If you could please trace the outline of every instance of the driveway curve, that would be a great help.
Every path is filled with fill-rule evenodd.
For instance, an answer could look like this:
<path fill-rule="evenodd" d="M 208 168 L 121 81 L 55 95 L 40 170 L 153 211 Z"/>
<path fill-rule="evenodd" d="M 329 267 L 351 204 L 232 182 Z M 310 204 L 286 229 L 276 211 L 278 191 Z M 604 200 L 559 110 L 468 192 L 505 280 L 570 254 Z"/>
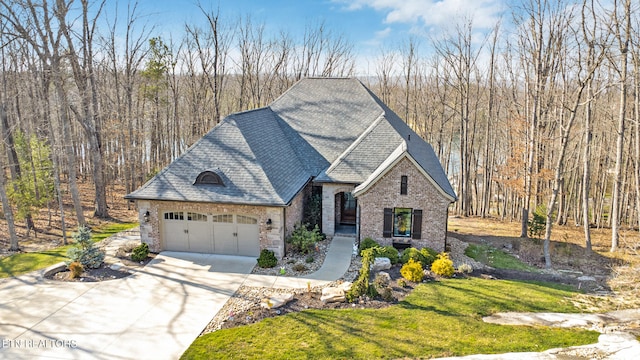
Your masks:
<path fill-rule="evenodd" d="M 142 269 L 124 279 L 91 283 L 68 282 L 64 283 L 46 280 L 34 273 L 0 281 L 0 359 L 174 359 L 179 358 L 210 320 L 243 283 L 255 264 L 255 258 L 247 257 L 171 252 L 163 252 Z"/>

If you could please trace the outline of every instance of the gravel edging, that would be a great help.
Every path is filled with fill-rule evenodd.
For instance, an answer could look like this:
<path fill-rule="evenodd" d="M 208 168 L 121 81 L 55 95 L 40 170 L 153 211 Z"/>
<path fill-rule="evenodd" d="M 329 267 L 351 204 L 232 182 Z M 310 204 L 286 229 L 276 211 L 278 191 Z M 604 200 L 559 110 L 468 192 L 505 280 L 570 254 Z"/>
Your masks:
<path fill-rule="evenodd" d="M 223 306 L 212 319 L 201 333 L 201 335 L 219 330 L 228 319 L 249 310 L 261 302 L 262 299 L 284 294 L 297 294 L 306 293 L 309 289 L 287 289 L 241 286 L 236 292 Z M 362 264 L 360 257 L 352 255 L 349 268 L 341 278 L 325 285 L 312 288 L 312 292 L 321 292 L 322 288 L 334 286 L 339 283 L 350 281 L 354 281 L 357 277 Z"/>
<path fill-rule="evenodd" d="M 241 286 L 236 292 L 223 306 L 212 319 L 202 332 L 201 335 L 219 330 L 225 322 L 237 315 L 247 311 L 259 304 L 262 299 L 284 294 L 298 294 L 307 292 L 307 289 L 286 289 L 255 287 Z M 462 264 L 469 264 L 475 269 L 484 269 L 488 267 L 464 255 L 464 251 L 468 244 L 455 238 L 450 237 L 446 240 L 450 247 L 451 252 L 449 254 L 456 268 Z M 334 286 L 338 283 L 349 281 L 353 282 L 357 277 L 362 266 L 361 256 L 352 255 L 349 268 L 341 278 L 324 286 L 312 288 L 313 292 L 320 292 L 322 288 L 327 287 Z M 321 267 L 328 248 L 331 241 L 323 241 L 319 249 L 321 254 L 314 263 L 315 266 L 305 274 L 313 272 Z M 300 257 L 294 255 L 286 257 L 278 263 L 278 266 L 285 266 L 286 274 L 295 274 L 299 276 L 303 274 L 288 269 L 294 264 L 290 260 L 295 259 L 296 263 L 300 261 Z M 262 269 L 256 266 L 252 273 L 257 274 L 278 275 L 280 268 Z M 318 261 L 321 257 L 322 262 Z"/>
<path fill-rule="evenodd" d="M 298 277 L 315 272 L 322 266 L 328 250 L 331 244 L 332 240 L 326 239 L 316 243 L 316 248 L 311 254 L 303 254 L 288 252 L 287 255 L 278 261 L 277 265 L 271 268 L 262 268 L 256 265 L 252 271 L 252 274 L 276 276 L 285 276 Z M 300 264 L 304 266 L 305 270 L 301 271 L 294 270 L 294 267 Z M 314 258 L 313 262 L 307 263 L 306 260 L 310 256 Z M 284 267 L 285 274 L 281 275 L 281 271 Z"/>

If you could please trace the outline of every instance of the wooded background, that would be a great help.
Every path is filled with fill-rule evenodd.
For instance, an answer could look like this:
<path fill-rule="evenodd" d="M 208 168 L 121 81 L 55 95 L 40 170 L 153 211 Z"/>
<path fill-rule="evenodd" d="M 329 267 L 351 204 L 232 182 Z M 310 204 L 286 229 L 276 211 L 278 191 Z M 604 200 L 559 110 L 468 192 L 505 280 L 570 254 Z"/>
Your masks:
<path fill-rule="evenodd" d="M 101 1 L 77 0 L 56 1 L 0 0 L 0 57 L 2 61 L 0 99 L 2 141 L 0 194 L 13 250 L 19 247 L 13 223 L 31 220 L 38 208 L 50 206 L 61 211 L 64 201 L 73 200 L 78 224 L 84 223 L 77 182 L 89 179 L 95 186 L 95 217 L 108 217 L 107 187 L 123 183 L 127 192 L 133 191 L 184 151 L 229 113 L 265 106 L 301 78 L 311 76 L 357 76 L 432 145 L 450 177 L 459 198 L 450 211 L 461 216 L 487 216 L 522 221 L 522 236 L 528 236 L 527 222 L 535 214 L 546 221 L 545 251 L 555 223 L 584 226 L 585 246 L 590 249 L 590 226 L 612 228 L 611 251 L 617 250 L 620 227 L 640 228 L 640 4 L 627 0 L 615 0 L 604 5 L 594 0 L 524 0 L 479 40 L 472 18 L 453 19 L 456 28 L 428 39 L 413 37 L 395 40 L 396 45 L 380 49 L 370 74 L 355 74 L 359 61 L 349 40 L 320 22 L 309 23 L 303 33 L 265 33 L 265 25 L 248 14 L 235 19 L 223 17 L 224 10 L 199 7 L 207 26 L 184 25 L 183 32 L 162 39 L 133 2 L 128 4 L 127 18 L 109 17 Z"/>

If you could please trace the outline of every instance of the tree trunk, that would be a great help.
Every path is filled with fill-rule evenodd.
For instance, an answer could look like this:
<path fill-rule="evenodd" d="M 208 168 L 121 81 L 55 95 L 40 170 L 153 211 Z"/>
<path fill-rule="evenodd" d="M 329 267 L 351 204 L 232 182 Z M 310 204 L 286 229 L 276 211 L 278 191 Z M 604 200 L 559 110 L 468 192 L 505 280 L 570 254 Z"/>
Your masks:
<path fill-rule="evenodd" d="M 619 73 L 620 77 L 619 82 L 620 86 L 619 101 L 619 107 L 617 131 L 615 164 L 614 177 L 614 185 L 612 197 L 611 216 L 611 226 L 612 234 L 610 251 L 614 252 L 618 249 L 620 218 L 620 201 L 621 194 L 624 138 L 627 94 L 628 51 L 631 32 L 631 0 L 625 0 L 624 7 L 624 24 L 620 24 L 620 21 L 617 16 L 617 1 L 614 1 L 614 25 L 616 29 L 616 35 L 619 41 L 621 62 Z M 624 25 L 624 33 L 620 29 Z"/>
<path fill-rule="evenodd" d="M 10 244 L 9 251 L 19 251 L 19 244 L 17 234 L 15 228 L 14 218 L 12 209 L 6 192 L 5 183 L 5 168 L 4 157 L 0 155 L 0 170 L 2 170 L 0 173 L 0 200 L 2 203 L 2 207 L 5 219 L 7 223 L 9 232 Z M 3 124 L 7 117 L 4 105 L 0 103 L 0 116 L 2 119 Z"/>

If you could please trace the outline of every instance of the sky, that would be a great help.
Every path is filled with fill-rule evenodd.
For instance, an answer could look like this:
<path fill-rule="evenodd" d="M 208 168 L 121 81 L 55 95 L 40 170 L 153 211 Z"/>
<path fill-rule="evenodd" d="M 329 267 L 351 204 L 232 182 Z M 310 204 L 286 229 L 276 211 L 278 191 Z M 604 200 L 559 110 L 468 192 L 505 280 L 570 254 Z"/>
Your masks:
<path fill-rule="evenodd" d="M 222 19 L 233 19 L 250 14 L 253 21 L 264 23 L 266 34 L 276 34 L 280 31 L 285 30 L 292 34 L 302 34 L 308 25 L 323 21 L 328 29 L 335 33 L 345 36 L 354 46 L 354 52 L 358 58 L 370 58 L 383 48 L 392 48 L 412 36 L 420 42 L 428 42 L 429 37 L 436 35 L 455 24 L 459 19 L 472 17 L 474 29 L 480 33 L 488 31 L 493 27 L 501 16 L 509 11 L 509 4 L 516 0 L 209 0 L 199 0 L 206 10 L 218 8 Z M 138 0 L 140 13 L 149 15 L 144 20 L 155 26 L 159 36 L 167 37 L 173 34 L 183 35 L 184 31 L 184 23 L 204 24 L 204 18 L 198 6 L 198 0 Z M 120 13 L 126 10 L 126 1 L 119 0 Z"/>

